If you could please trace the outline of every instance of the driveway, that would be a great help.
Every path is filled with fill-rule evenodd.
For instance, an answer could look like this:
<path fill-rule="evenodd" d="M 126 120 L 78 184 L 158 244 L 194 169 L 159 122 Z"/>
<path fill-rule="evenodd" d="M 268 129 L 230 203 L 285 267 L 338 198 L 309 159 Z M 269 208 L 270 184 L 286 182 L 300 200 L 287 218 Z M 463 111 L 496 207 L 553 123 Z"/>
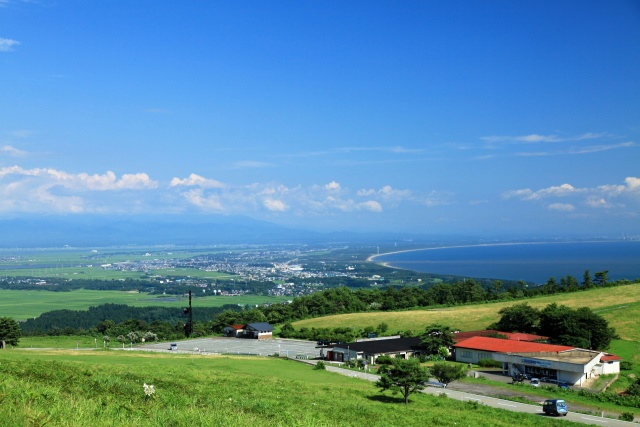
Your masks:
<path fill-rule="evenodd" d="M 307 341 L 284 339 L 274 339 L 264 340 L 246 339 L 223 337 L 209 337 L 175 341 L 178 349 L 172 352 L 193 354 L 199 353 L 212 354 L 231 354 L 248 355 L 269 356 L 277 353 L 290 358 L 304 358 L 313 359 L 320 356 L 320 349 L 316 347 L 315 342 Z M 170 352 L 169 347 L 169 343 L 166 342 L 162 343 L 151 343 L 139 344 L 132 347 L 125 346 L 125 349 L 152 351 Z"/>

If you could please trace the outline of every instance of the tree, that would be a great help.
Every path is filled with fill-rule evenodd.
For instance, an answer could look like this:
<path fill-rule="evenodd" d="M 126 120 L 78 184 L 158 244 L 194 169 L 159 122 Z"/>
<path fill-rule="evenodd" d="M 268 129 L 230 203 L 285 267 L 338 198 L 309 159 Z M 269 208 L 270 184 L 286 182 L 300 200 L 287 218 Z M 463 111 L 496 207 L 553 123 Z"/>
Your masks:
<path fill-rule="evenodd" d="M 422 367 L 417 359 L 392 359 L 391 365 L 384 365 L 379 368 L 378 372 L 381 376 L 375 385 L 382 390 L 380 391 L 391 390 L 393 394 L 401 393 L 404 398 L 404 403 L 408 404 L 409 395 L 424 389 L 424 382 L 428 381 L 429 377 L 428 371 Z"/>
<path fill-rule="evenodd" d="M 442 362 L 438 362 L 433 365 L 430 370 L 432 376 L 433 376 L 440 382 L 446 385 L 453 381 L 458 380 L 462 378 L 466 375 L 467 370 L 464 365 L 458 364 L 448 363 Z"/>
<path fill-rule="evenodd" d="M 18 322 L 11 318 L 7 317 L 0 317 L 0 341 L 4 341 L 5 343 L 13 346 L 17 346 L 21 335 L 21 330 Z"/>
<path fill-rule="evenodd" d="M 514 332 L 533 333 L 537 330 L 539 318 L 539 311 L 525 303 L 517 304 L 509 307 L 505 307 L 498 312 L 501 316 L 499 321 L 489 326 L 489 329 L 496 329 L 505 332 Z"/>
<path fill-rule="evenodd" d="M 609 327 L 608 322 L 598 314 L 593 312 L 588 307 L 582 307 L 575 310 L 565 306 L 552 303 L 543 309 L 540 313 L 540 334 L 551 337 L 553 341 L 560 344 L 584 348 L 602 350 L 607 349 L 612 339 L 616 338 L 617 335 L 614 328 Z"/>
<path fill-rule="evenodd" d="M 590 270 L 586 269 L 583 275 L 583 280 L 582 285 L 584 289 L 590 289 L 596 287 L 591 278 L 590 271 Z"/>
<path fill-rule="evenodd" d="M 427 326 L 424 333 L 420 335 L 421 341 L 420 346 L 426 350 L 430 354 L 437 354 L 440 347 L 450 348 L 454 343 L 454 338 L 450 327 L 438 324 L 432 324 Z"/>
<path fill-rule="evenodd" d="M 595 286 L 599 286 L 603 287 L 606 286 L 607 282 L 607 278 L 608 270 L 598 272 L 594 273 L 594 280 L 593 282 Z"/>

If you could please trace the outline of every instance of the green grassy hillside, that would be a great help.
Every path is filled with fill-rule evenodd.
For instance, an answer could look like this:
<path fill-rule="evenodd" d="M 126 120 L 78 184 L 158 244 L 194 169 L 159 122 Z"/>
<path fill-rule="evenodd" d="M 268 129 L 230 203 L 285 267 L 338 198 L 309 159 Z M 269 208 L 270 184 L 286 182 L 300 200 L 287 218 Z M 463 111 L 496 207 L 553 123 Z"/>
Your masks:
<path fill-rule="evenodd" d="M 383 322 L 388 323 L 390 331 L 401 331 L 412 330 L 416 332 L 422 332 L 425 326 L 432 323 L 441 323 L 464 331 L 481 330 L 499 319 L 499 310 L 505 307 L 526 302 L 531 306 L 541 308 L 553 302 L 574 308 L 581 307 L 589 307 L 604 317 L 623 339 L 640 342 L 640 284 L 613 287 L 566 294 L 560 294 L 532 299 L 433 309 L 416 310 L 396 312 L 374 312 L 347 314 L 308 319 L 293 323 L 295 328 L 308 327 L 324 328 L 345 327 L 363 328 L 367 326 L 375 326 Z"/>
<path fill-rule="evenodd" d="M 196 357 L 113 351 L 45 352 L 8 350 L 0 352 L 0 424 L 9 426 L 104 426 L 125 425 L 148 426 L 363 426 L 463 425 L 468 426 L 554 426 L 558 421 L 537 416 L 504 411 L 425 394 L 413 395 L 408 407 L 401 403 L 401 398 L 382 394 L 369 382 L 318 370 L 294 361 L 269 358 Z M 146 384 L 154 386 L 155 393 L 147 397 L 142 386 Z"/>

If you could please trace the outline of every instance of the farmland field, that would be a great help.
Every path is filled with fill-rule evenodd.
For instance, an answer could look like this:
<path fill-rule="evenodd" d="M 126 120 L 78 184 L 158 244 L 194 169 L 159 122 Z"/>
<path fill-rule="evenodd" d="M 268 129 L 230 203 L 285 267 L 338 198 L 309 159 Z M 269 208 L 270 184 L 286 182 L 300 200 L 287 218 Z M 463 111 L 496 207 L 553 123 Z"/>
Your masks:
<path fill-rule="evenodd" d="M 177 260 L 184 259 L 222 252 L 230 253 L 229 249 L 223 250 L 214 248 L 208 249 L 194 248 L 188 249 L 135 247 L 137 248 L 113 248 L 96 250 L 62 249 L 56 250 L 52 249 L 23 251 L 15 250 L 0 250 L 0 276 L 13 277 L 23 276 L 49 278 L 114 280 L 121 279 L 139 279 L 147 275 L 182 276 L 216 279 L 234 277 L 225 273 L 203 271 L 195 268 L 151 268 L 145 271 L 121 271 L 101 268 L 101 265 L 128 262 L 158 260 Z"/>
<path fill-rule="evenodd" d="M 110 291 L 79 290 L 67 292 L 0 290 L 0 316 L 5 316 L 20 320 L 36 317 L 45 312 L 62 309 L 79 310 L 85 310 L 92 306 L 110 303 L 123 304 L 139 307 L 155 306 L 176 307 L 182 307 L 188 301 L 188 297 L 180 296 L 173 296 L 151 295 L 144 293 L 132 292 Z M 193 307 L 217 307 L 227 304 L 254 305 L 269 302 L 275 303 L 285 301 L 287 297 L 274 297 L 251 295 L 249 296 L 216 296 L 198 297 L 193 299 Z"/>

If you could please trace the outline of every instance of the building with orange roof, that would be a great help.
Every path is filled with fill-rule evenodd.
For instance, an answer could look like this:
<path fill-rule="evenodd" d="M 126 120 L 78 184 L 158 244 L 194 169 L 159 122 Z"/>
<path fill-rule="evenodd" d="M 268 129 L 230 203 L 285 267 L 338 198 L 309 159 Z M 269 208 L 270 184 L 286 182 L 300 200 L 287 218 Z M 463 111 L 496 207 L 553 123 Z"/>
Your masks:
<path fill-rule="evenodd" d="M 461 341 L 454 345 L 456 362 L 475 363 L 483 359 L 489 359 L 502 362 L 503 372 L 513 377 L 520 375 L 535 377 L 547 382 L 556 383 L 562 382 L 572 385 L 582 385 L 584 381 L 595 375 L 619 373 L 620 367 L 620 357 L 613 355 L 593 350 L 580 349 L 575 347 L 486 337 L 482 336 L 477 336 Z"/>

